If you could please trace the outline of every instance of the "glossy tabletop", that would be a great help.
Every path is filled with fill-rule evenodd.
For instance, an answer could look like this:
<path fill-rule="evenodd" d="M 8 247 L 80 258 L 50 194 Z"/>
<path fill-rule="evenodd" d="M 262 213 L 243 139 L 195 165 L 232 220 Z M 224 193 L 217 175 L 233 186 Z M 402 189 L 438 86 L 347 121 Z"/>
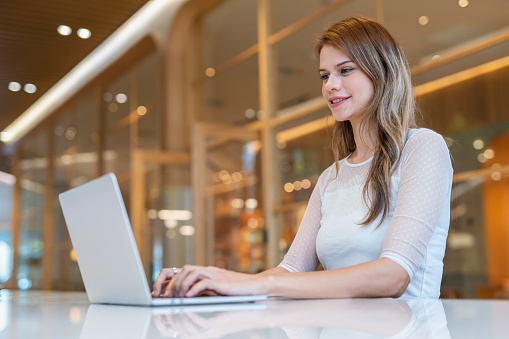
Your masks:
<path fill-rule="evenodd" d="M 206 306 L 143 307 L 89 304 L 85 292 L 43 292 L 37 291 L 23 292 L 1 290 L 0 295 L 0 339 L 35 338 L 126 338 L 348 338 L 509 338 L 509 301 L 489 300 L 408 300 L 374 299 L 283 300 L 277 298 L 255 303 Z"/>

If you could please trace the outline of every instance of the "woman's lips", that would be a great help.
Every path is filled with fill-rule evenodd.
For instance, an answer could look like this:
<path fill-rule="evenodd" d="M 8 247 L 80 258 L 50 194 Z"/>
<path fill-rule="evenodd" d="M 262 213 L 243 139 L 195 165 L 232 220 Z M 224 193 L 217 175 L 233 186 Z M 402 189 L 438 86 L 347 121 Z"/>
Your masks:
<path fill-rule="evenodd" d="M 336 107 L 344 103 L 346 100 L 350 98 L 351 97 L 332 97 L 334 98 L 329 98 L 329 103 L 330 107 Z"/>

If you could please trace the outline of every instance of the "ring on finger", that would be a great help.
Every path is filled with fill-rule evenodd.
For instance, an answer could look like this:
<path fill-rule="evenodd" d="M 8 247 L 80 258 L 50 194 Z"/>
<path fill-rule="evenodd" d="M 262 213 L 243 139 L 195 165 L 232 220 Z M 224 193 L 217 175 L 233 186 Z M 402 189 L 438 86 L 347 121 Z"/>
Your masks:
<path fill-rule="evenodd" d="M 175 267 L 172 268 L 173 275 L 176 275 L 178 273 L 178 269 Z"/>

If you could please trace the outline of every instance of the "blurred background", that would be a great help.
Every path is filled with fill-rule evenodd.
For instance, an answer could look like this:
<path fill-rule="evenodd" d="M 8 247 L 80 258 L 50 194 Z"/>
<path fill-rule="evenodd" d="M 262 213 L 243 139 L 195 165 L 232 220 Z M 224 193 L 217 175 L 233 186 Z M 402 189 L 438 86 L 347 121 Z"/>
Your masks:
<path fill-rule="evenodd" d="M 151 0 L 94 0 L 79 2 L 65 0 L 0 2 L 0 285 L 13 289 L 84 290 L 83 283 L 58 201 L 58 194 L 110 171 L 117 175 L 148 279 L 153 279 L 163 266 L 180 266 L 186 263 L 210 264 L 246 272 L 257 272 L 278 264 L 291 244 L 317 177 L 333 160 L 327 141 L 328 110 L 322 98 L 317 59 L 313 50 L 315 36 L 333 22 L 358 13 L 383 21 L 401 44 L 409 60 L 421 115 L 421 124 L 444 135 L 451 151 L 455 173 L 451 204 L 451 221 L 445 260 L 442 297 L 461 298 L 509 298 L 509 21 L 507 0 L 369 0 Z"/>

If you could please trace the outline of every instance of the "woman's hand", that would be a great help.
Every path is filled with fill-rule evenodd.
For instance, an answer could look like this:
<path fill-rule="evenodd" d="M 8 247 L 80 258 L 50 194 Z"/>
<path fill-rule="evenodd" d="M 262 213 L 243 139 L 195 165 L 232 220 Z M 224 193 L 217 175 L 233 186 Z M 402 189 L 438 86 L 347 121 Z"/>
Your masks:
<path fill-rule="evenodd" d="M 160 297 L 166 289 L 172 278 L 177 274 L 179 270 L 176 268 L 163 268 L 160 273 L 153 286 L 152 297 Z"/>
<path fill-rule="evenodd" d="M 222 295 L 255 295 L 264 294 L 265 281 L 269 278 L 265 275 L 254 275 L 235 272 L 211 266 L 206 267 L 190 265 L 186 265 L 181 269 L 179 269 L 177 274 L 174 274 L 172 269 L 163 269 L 154 284 L 153 296 L 174 297 L 194 297 L 206 292 L 213 292 Z"/>

